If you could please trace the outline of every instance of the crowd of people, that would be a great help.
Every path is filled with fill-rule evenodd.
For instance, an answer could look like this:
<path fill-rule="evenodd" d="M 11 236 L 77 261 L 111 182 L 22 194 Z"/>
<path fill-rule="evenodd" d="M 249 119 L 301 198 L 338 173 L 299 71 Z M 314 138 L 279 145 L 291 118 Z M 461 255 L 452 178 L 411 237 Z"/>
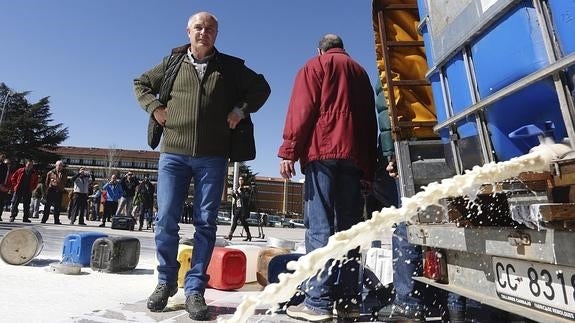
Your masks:
<path fill-rule="evenodd" d="M 86 225 L 86 220 L 102 221 L 101 227 L 105 226 L 106 221 L 110 222 L 114 216 L 132 216 L 139 225 L 139 230 L 151 228 L 155 212 L 155 187 L 146 174 L 142 180 L 137 179 L 132 172 L 127 172 L 119 181 L 116 174 L 112 174 L 109 180 L 100 187 L 93 174 L 87 169 L 81 166 L 77 172 L 70 174 L 65 170 L 64 162 L 60 160 L 55 163 L 54 167 L 44 175 L 35 169 L 33 160 L 25 159 L 22 166 L 13 166 L 11 159 L 4 154 L 0 154 L 0 210 L 10 209 L 10 222 L 14 222 L 18 216 L 20 203 L 22 204 L 23 222 L 31 222 L 30 218 L 39 218 L 41 223 L 47 223 L 52 213 L 54 224 L 62 224 L 60 218 L 65 194 L 68 194 L 67 215 L 70 224 Z M 2 221 L 2 212 L 0 212 L 0 221 Z M 72 189 L 66 189 L 70 185 Z"/>

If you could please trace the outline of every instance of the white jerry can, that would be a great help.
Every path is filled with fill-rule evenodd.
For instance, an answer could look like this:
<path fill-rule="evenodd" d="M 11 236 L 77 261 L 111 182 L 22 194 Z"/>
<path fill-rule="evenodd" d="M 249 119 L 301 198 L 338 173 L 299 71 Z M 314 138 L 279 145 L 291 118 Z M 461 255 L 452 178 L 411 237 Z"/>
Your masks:
<path fill-rule="evenodd" d="M 368 249 L 366 255 L 365 267 L 374 273 L 375 275 L 383 285 L 387 285 L 393 282 L 393 274 L 392 261 L 393 263 L 392 250 L 388 249 L 381 248 L 373 247 Z"/>

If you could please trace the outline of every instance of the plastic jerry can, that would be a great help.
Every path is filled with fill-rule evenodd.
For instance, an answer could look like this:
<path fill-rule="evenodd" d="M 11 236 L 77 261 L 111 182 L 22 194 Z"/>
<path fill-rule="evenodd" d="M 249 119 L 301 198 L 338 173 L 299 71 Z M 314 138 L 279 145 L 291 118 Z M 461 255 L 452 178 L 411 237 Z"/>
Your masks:
<path fill-rule="evenodd" d="M 44 246 L 43 239 L 39 231 L 32 227 L 22 227 L 10 230 L 0 241 L 0 258 L 7 263 L 13 265 L 25 265 L 32 261 L 35 257 L 39 255 Z"/>
<path fill-rule="evenodd" d="M 214 247 L 210 263 L 207 269 L 207 273 L 209 276 L 208 287 L 221 290 L 232 290 L 241 288 L 245 284 L 246 270 L 246 256 L 241 250 L 223 247 Z"/>
<path fill-rule="evenodd" d="M 374 286 L 380 283 L 385 286 L 393 282 L 393 273 L 392 262 L 393 264 L 392 250 L 388 249 L 372 247 L 373 248 L 368 249 L 366 254 L 365 267 L 366 269 L 371 271 L 377 279 L 377 282 L 373 282 Z"/>
<path fill-rule="evenodd" d="M 257 270 L 256 274 L 258 283 L 263 286 L 266 286 L 268 283 L 268 268 L 270 260 L 274 257 L 278 255 L 286 254 L 290 253 L 290 250 L 283 248 L 271 247 L 267 247 L 262 249 L 259 253 L 257 263 Z"/>
<path fill-rule="evenodd" d="M 239 245 L 230 245 L 225 248 L 231 248 L 240 250 L 245 253 L 246 259 L 246 277 L 245 282 L 248 283 L 255 282 L 257 279 L 256 272 L 257 274 L 257 266 L 258 256 L 262 248 L 261 246 L 245 244 L 243 245 L 237 244 Z"/>
<path fill-rule="evenodd" d="M 191 260 L 192 256 L 193 248 L 192 246 L 183 244 L 179 244 L 178 248 L 178 252 L 177 259 L 180 265 L 178 273 L 178 287 L 183 289 L 185 282 L 185 278 L 186 274 L 191 267 Z"/>
<path fill-rule="evenodd" d="M 284 273 L 292 273 L 287 268 L 287 264 L 291 261 L 297 261 L 300 257 L 305 255 L 300 253 L 290 253 L 288 254 L 278 255 L 272 258 L 269 263 L 268 268 L 268 283 L 279 283 L 279 274 Z"/>
<path fill-rule="evenodd" d="M 84 267 L 90 266 L 90 262 L 92 246 L 96 239 L 104 237 L 107 237 L 107 234 L 96 232 L 82 232 L 80 233 L 76 233 L 68 234 L 64 239 L 62 253 L 62 263 L 71 263 L 80 265 Z"/>
<path fill-rule="evenodd" d="M 140 242 L 137 238 L 131 237 L 103 237 L 96 240 L 92 247 L 90 266 L 93 270 L 112 273 L 133 270 L 138 264 L 140 252 Z"/>

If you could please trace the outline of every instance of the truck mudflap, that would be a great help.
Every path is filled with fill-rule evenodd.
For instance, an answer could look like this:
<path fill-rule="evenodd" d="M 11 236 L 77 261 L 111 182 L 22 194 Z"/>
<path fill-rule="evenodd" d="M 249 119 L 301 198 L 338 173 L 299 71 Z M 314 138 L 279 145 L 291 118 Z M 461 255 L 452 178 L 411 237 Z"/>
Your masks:
<path fill-rule="evenodd" d="M 411 243 L 437 250 L 443 254 L 447 270 L 447 279 L 444 284 L 425 277 L 418 277 L 417 280 L 445 290 L 450 291 L 511 313 L 516 313 L 539 322 L 575 322 L 575 250 L 571 246 L 575 245 L 574 236 L 568 231 L 550 229 L 539 230 L 493 227 L 459 228 L 452 224 L 439 224 L 437 225 L 409 225 L 408 230 L 408 237 Z"/>

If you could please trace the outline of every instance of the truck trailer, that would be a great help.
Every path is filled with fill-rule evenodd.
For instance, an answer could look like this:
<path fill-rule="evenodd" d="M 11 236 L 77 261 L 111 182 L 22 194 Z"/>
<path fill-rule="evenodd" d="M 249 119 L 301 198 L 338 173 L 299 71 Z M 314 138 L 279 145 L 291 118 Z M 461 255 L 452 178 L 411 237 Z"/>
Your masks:
<path fill-rule="evenodd" d="M 527 153 L 543 139 L 575 147 L 574 77 L 575 73 L 575 1 L 568 0 L 373 0 L 372 5 L 378 69 L 389 109 L 402 197 L 411 197 L 427 184 L 460 174 L 476 166 L 508 160 Z M 476 196 L 448 196 L 438 205 L 419 210 L 408 227 L 408 238 L 411 243 L 422 246 L 424 251 L 424 275 L 415 279 L 424 283 L 539 322 L 574 322 L 575 315 L 575 153 L 569 153 L 550 163 L 547 172 L 526 172 L 502 182 L 485 183 Z"/>

